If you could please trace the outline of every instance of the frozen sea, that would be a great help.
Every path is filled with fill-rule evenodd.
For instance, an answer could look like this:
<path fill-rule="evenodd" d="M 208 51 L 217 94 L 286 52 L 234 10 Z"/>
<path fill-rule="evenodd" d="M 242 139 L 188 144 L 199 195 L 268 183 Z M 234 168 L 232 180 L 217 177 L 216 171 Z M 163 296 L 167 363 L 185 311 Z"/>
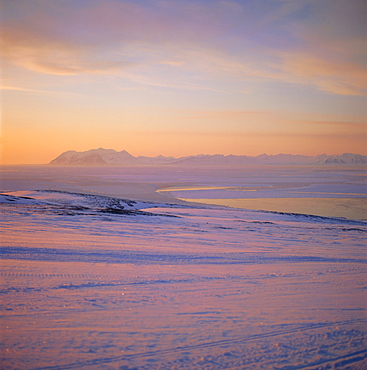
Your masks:
<path fill-rule="evenodd" d="M 1 166 L 0 190 L 1 264 L 0 274 L 1 314 L 1 369 L 317 369 L 367 369 L 367 348 L 366 209 L 367 169 L 362 166 L 327 166 L 199 167 L 193 168 L 168 166 L 108 167 Z"/>

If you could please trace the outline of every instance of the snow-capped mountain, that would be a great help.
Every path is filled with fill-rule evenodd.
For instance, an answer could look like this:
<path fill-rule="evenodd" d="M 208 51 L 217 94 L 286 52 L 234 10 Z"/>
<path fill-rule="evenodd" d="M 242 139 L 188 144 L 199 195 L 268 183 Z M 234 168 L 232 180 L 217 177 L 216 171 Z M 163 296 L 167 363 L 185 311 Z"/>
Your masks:
<path fill-rule="evenodd" d="M 112 149 L 106 149 L 101 148 L 97 149 L 93 149 L 85 152 L 69 151 L 63 153 L 59 156 L 50 162 L 50 164 L 55 165 L 73 165 L 88 166 L 125 165 L 134 165 L 143 164 L 138 159 L 131 155 L 125 150 L 118 152 Z"/>
<path fill-rule="evenodd" d="M 349 153 L 345 153 L 341 155 L 325 155 L 327 154 L 320 155 L 316 157 L 316 161 L 319 163 L 330 164 L 366 164 L 367 162 L 367 156 L 356 154 Z"/>
<path fill-rule="evenodd" d="M 65 152 L 50 162 L 51 165 L 68 165 L 91 166 L 113 166 L 136 165 L 164 165 L 164 164 L 208 166 L 233 165 L 233 166 L 248 165 L 264 165 L 268 164 L 277 165 L 293 164 L 297 165 L 304 164 L 367 164 L 367 156 L 357 154 L 347 153 L 340 155 L 328 155 L 310 156 L 283 154 L 271 155 L 263 154 L 255 157 L 249 156 L 224 155 L 220 154 L 210 155 L 199 155 L 179 158 L 162 156 L 152 157 L 147 157 L 143 156 L 135 157 L 130 154 L 125 150 L 118 152 L 112 149 L 106 149 L 100 148 L 83 152 L 71 151 Z"/>

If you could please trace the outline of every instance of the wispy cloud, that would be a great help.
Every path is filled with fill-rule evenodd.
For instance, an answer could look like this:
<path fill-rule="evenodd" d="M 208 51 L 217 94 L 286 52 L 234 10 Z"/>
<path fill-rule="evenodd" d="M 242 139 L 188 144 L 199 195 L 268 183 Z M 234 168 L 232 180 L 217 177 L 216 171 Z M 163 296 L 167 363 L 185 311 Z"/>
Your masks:
<path fill-rule="evenodd" d="M 180 67 L 184 65 L 185 63 L 185 61 L 181 60 L 161 60 L 163 61 L 159 62 L 160 64 L 172 66 L 176 67 Z"/>
<path fill-rule="evenodd" d="M 366 65 L 360 47 L 365 39 L 362 28 L 352 25 L 354 15 L 363 8 L 363 0 L 356 0 L 345 2 L 338 0 L 320 2 L 311 0 L 295 1 L 280 0 L 267 2 L 249 1 L 245 3 L 234 1 L 199 1 L 195 2 L 165 1 L 130 2 L 121 0 L 63 1 L 55 0 L 51 2 L 44 0 L 33 2 L 18 0 L 17 2 L 5 1 L 1 54 L 6 61 L 39 73 L 60 75 L 101 74 L 125 74 L 140 84 L 227 92 L 249 91 L 248 82 L 284 82 L 312 87 L 330 94 L 349 95 L 366 95 Z M 333 17 L 342 25 L 342 34 Z M 319 31 L 322 44 L 316 36 Z"/>
<path fill-rule="evenodd" d="M 50 93 L 50 91 L 35 89 L 21 87 L 9 86 L 0 86 L 0 90 L 8 90 L 21 92 L 30 93 L 48 94 Z"/>
<path fill-rule="evenodd" d="M 1 53 L 5 59 L 23 67 L 40 72 L 52 74 L 111 73 L 121 70 L 135 63 L 137 59 L 130 55 L 128 60 L 119 60 L 125 51 L 135 49 L 140 50 L 147 46 L 149 52 L 153 47 L 157 50 L 179 44 L 183 47 L 198 41 L 205 42 L 211 35 L 215 35 L 220 18 L 210 10 L 194 3 L 160 2 L 153 6 L 148 2 L 145 7 L 128 1 L 109 0 L 105 1 L 56 1 L 51 2 L 40 0 L 30 6 L 29 1 L 19 0 L 16 5 L 9 1 L 5 3 Z M 21 20 L 12 19 L 14 11 Z M 150 55 L 146 54 L 143 59 L 150 59 Z"/>
<path fill-rule="evenodd" d="M 75 75 L 83 73 L 114 73 L 128 67 L 134 63 L 122 60 L 113 60 L 113 58 L 99 55 L 100 50 L 96 50 L 87 45 L 76 45 L 70 44 L 65 41 L 53 40 L 34 33 L 32 29 L 27 32 L 24 30 L 18 30 L 19 32 L 4 31 L 2 37 L 2 42 L 1 53 L 4 59 L 17 65 L 28 69 L 42 73 L 60 75 Z"/>
<path fill-rule="evenodd" d="M 329 59 L 321 56 L 310 53 L 298 52 L 291 52 L 282 55 L 282 68 L 288 73 L 290 77 L 293 77 L 295 82 L 312 85 L 324 91 L 336 94 L 349 95 L 361 95 L 366 94 L 367 84 L 367 69 L 355 63 Z"/>

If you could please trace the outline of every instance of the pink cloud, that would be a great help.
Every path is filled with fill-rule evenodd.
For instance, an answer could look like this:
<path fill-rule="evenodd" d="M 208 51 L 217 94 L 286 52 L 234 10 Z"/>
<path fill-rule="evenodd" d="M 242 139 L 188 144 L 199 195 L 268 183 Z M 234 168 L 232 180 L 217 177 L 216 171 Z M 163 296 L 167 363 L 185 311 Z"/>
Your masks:
<path fill-rule="evenodd" d="M 313 85 L 322 90 L 336 94 L 349 95 L 362 95 L 366 94 L 367 84 L 367 69 L 355 63 L 338 60 L 330 60 L 317 54 L 298 52 L 285 53 L 282 57 L 283 61 L 282 69 L 296 78 L 297 82 Z"/>
<path fill-rule="evenodd" d="M 366 70 L 360 49 L 364 39 L 360 29 L 352 24 L 353 16 L 361 5 L 348 6 L 338 0 L 329 3 L 330 7 L 322 6 L 310 0 L 297 2 L 279 1 L 276 10 L 256 2 L 249 2 L 248 6 L 234 1 L 192 2 L 164 1 L 149 2 L 144 6 L 134 2 L 113 0 L 84 2 L 39 0 L 36 6 L 28 1 L 17 0 L 18 20 L 5 20 L 1 51 L 2 57 L 9 62 L 40 73 L 63 75 L 122 73 L 139 83 L 155 86 L 179 87 L 223 91 L 248 91 L 248 82 L 283 82 L 308 86 L 333 94 L 350 95 L 364 95 L 366 87 Z M 284 20 L 284 26 L 275 30 L 290 33 L 298 46 L 285 44 L 281 47 L 261 44 L 261 35 L 262 30 Z M 313 11 L 306 20 L 297 21 L 291 17 L 293 13 L 299 12 L 306 3 Z M 342 36 L 334 20 L 334 16 L 340 24 L 344 19 Z M 352 5 L 362 3 L 355 0 Z M 326 17 L 322 22 L 321 16 Z"/>

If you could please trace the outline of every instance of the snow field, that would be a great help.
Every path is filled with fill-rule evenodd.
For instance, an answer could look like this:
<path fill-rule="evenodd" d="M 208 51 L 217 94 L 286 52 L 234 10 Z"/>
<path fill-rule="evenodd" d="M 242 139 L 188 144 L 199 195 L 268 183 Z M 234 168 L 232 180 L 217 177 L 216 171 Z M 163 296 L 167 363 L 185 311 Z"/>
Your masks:
<path fill-rule="evenodd" d="M 98 197 L 80 193 L 35 192 L 18 194 L 34 199 L 21 198 L 15 193 L 2 196 L 0 225 L 3 231 L 1 272 L 2 368 L 11 369 L 319 369 L 362 369 L 366 367 L 366 242 L 367 223 L 362 221 L 301 215 L 259 212 L 217 207 L 191 207 L 149 203 L 131 203 L 127 212 L 123 212 L 127 203 L 114 198 Z"/>

